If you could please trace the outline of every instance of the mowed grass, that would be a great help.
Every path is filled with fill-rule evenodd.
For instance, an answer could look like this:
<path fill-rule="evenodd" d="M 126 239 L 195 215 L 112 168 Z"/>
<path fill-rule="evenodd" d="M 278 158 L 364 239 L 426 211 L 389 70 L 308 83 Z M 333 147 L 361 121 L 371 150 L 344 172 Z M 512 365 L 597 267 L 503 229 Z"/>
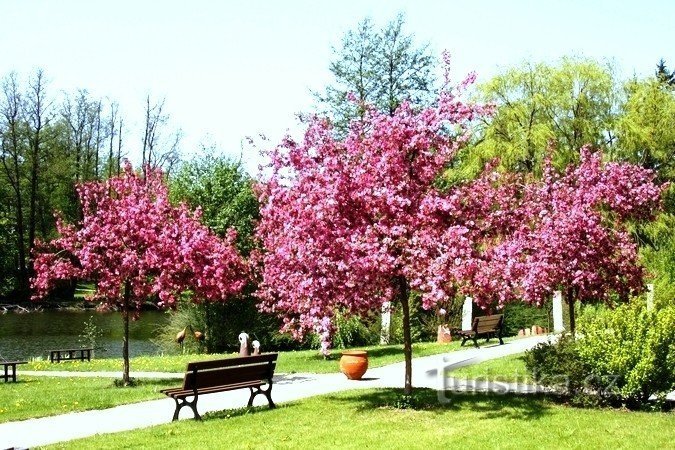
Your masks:
<path fill-rule="evenodd" d="M 419 407 L 415 410 L 400 410 L 393 406 L 402 393 L 398 389 L 352 391 L 312 398 L 281 405 L 273 411 L 264 407 L 207 414 L 202 422 L 187 420 L 128 432 L 96 436 L 49 447 L 75 449 L 164 448 L 249 448 L 376 448 L 399 449 L 419 448 L 508 449 L 537 448 L 672 448 L 675 437 L 675 414 L 630 412 L 608 409 L 578 409 L 558 404 L 541 396 L 528 396 L 477 394 L 453 394 L 449 403 L 439 403 L 435 391 L 417 389 L 416 396 Z"/>
<path fill-rule="evenodd" d="M 341 350 L 335 349 L 330 359 L 326 359 L 315 350 L 280 352 L 276 369 L 276 373 L 332 373 L 339 372 L 339 361 Z M 164 372 L 177 373 L 185 371 L 188 362 L 236 357 L 236 353 L 230 354 L 195 354 L 144 356 L 131 358 L 130 363 L 131 371 Z M 122 358 L 113 359 L 94 359 L 90 361 L 67 361 L 59 363 L 53 363 L 43 360 L 35 360 L 20 368 L 27 370 L 50 371 L 56 370 L 75 371 L 122 371 Z M 358 347 L 369 352 L 369 367 L 378 367 L 404 360 L 402 344 L 384 346 Z M 413 343 L 413 357 L 421 357 L 454 351 L 460 348 L 459 342 L 455 341 L 448 344 L 428 343 Z"/>
<path fill-rule="evenodd" d="M 166 397 L 159 392 L 160 389 L 180 384 L 177 380 L 154 379 L 150 380 L 140 380 L 138 385 L 134 387 L 116 387 L 112 379 L 108 378 L 58 377 L 32 377 L 19 375 L 16 383 L 0 383 L 0 422 L 6 422 L 67 413 L 77 411 L 109 408 L 117 405 Z"/>
<path fill-rule="evenodd" d="M 473 365 L 465 366 L 458 369 L 446 372 L 446 376 L 464 379 L 479 379 L 487 381 L 519 382 L 532 384 L 533 380 L 524 363 L 523 354 L 515 354 L 500 358 L 489 360 Z"/>

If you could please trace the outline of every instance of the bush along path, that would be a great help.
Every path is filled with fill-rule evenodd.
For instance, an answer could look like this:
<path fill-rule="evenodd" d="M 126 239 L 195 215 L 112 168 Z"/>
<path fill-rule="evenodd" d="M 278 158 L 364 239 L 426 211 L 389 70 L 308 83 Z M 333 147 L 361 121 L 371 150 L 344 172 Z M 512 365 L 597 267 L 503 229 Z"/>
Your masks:
<path fill-rule="evenodd" d="M 0 424 L 0 448 L 23 447 L 32 447 L 66 441 L 98 434 L 124 431 L 171 422 L 174 403 L 170 398 L 123 405 L 102 410 L 86 411 Z M 350 381 L 342 373 L 324 374 L 288 374 L 275 377 L 272 396 L 276 404 L 351 389 L 401 387 L 401 377 L 405 364 L 401 362 L 369 370 L 362 381 Z M 416 358 L 413 365 L 418 387 L 442 388 L 446 383 L 438 379 L 437 374 L 445 368 L 450 369 L 508 355 L 522 352 L 549 338 L 546 336 L 538 336 L 508 342 L 504 345 L 486 345 L 479 349 L 472 348 L 439 355 Z M 199 397 L 199 413 L 245 407 L 249 395 L 248 391 L 239 390 Z M 253 405 L 262 405 L 266 402 L 260 395 Z M 181 411 L 181 418 L 190 418 L 189 411 Z"/>

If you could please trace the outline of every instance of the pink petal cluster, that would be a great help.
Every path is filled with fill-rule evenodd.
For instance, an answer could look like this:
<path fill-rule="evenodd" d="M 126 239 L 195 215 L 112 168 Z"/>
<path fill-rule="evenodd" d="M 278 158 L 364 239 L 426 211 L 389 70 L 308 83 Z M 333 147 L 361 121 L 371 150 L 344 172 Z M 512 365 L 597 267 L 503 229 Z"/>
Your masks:
<path fill-rule="evenodd" d="M 234 247 L 235 233 L 231 232 L 224 241 L 199 222 L 199 211 L 192 213 L 184 204 L 177 207 L 170 204 L 161 172 L 148 170 L 145 179 L 134 173 L 130 164 L 126 163 L 123 175 L 103 182 L 91 182 L 80 185 L 77 189 L 82 209 L 83 220 L 75 227 L 57 219 L 58 238 L 40 246 L 35 258 L 35 276 L 32 282 L 35 299 L 43 297 L 54 287 L 58 280 L 77 279 L 96 281 L 96 291 L 93 299 L 109 306 L 118 305 L 122 297 L 125 283 L 131 287 L 131 309 L 140 309 L 142 302 L 153 301 L 161 308 L 173 308 L 182 292 L 190 290 L 195 300 L 221 301 L 240 292 L 249 278 L 248 266 Z"/>

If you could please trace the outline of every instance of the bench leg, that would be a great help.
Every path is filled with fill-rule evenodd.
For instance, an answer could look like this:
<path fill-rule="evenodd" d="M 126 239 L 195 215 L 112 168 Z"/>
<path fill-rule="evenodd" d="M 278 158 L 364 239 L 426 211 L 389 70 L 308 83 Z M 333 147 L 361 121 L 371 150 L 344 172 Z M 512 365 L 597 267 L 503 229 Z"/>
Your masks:
<path fill-rule="evenodd" d="M 477 348 L 479 348 L 479 345 L 477 341 L 477 335 L 474 335 L 472 339 L 474 343 L 474 346 Z"/>
<path fill-rule="evenodd" d="M 251 387 L 249 388 L 251 393 L 248 403 L 247 407 L 252 407 L 254 398 L 259 394 L 263 394 L 267 398 L 270 410 L 276 407 L 276 406 L 272 400 L 271 395 L 272 386 L 272 382 L 270 379 L 269 381 L 267 389 L 261 389 L 260 387 L 256 387 L 255 390 Z"/>
<path fill-rule="evenodd" d="M 181 399 L 173 397 L 176 404 L 176 408 L 173 417 L 172 421 L 178 420 L 180 410 L 185 406 L 189 406 L 192 410 L 194 414 L 194 420 L 200 420 L 202 419 L 197 410 L 196 405 L 198 397 L 199 396 L 195 395 L 192 401 L 188 401 L 186 397 Z"/>

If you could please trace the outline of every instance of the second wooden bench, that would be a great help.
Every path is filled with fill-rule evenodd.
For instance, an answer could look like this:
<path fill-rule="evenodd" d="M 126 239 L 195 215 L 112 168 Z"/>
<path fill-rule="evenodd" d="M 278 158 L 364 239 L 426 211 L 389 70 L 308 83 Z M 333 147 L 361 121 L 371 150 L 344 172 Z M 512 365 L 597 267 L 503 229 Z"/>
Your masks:
<path fill-rule="evenodd" d="M 50 358 L 51 363 L 69 360 L 79 360 L 84 361 L 85 359 L 90 362 L 91 356 L 92 348 L 80 348 L 76 349 L 65 349 L 49 350 Z"/>
<path fill-rule="evenodd" d="M 478 347 L 477 337 L 486 337 L 487 341 L 492 337 L 497 337 L 501 346 L 504 344 L 502 339 L 504 314 L 495 314 L 497 315 L 480 316 L 475 318 L 473 322 L 470 330 L 456 330 L 455 333 L 463 337 L 463 340 L 461 344 L 463 347 L 467 340 L 473 340 L 475 347 Z"/>
<path fill-rule="evenodd" d="M 262 394 L 267 398 L 270 408 L 276 407 L 271 398 L 272 380 L 278 354 L 273 353 L 254 356 L 250 356 L 188 363 L 182 387 L 160 390 L 166 395 L 174 399 L 176 405 L 173 420 L 177 420 L 181 409 L 185 406 L 189 406 L 193 411 L 195 419 L 202 419 L 197 410 L 197 402 L 200 395 L 247 388 L 250 390 L 249 407 L 253 405 L 253 400 L 258 394 Z M 260 389 L 264 385 L 268 386 L 264 389 Z M 188 400 L 191 396 L 193 400 Z"/>

